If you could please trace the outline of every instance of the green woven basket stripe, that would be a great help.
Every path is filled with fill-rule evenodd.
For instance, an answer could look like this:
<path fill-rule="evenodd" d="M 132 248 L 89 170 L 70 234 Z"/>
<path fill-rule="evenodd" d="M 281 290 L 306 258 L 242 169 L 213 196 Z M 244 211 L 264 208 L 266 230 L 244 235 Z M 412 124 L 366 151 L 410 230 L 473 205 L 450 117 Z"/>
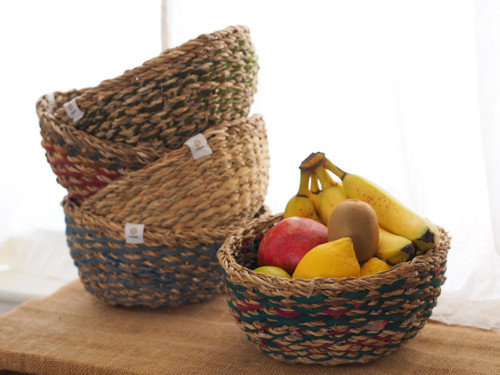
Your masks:
<path fill-rule="evenodd" d="M 349 292 L 341 293 L 340 292 L 339 297 L 351 299 L 356 300 L 365 298 L 369 293 L 369 290 L 359 290 L 361 291 Z"/>
<path fill-rule="evenodd" d="M 322 312 L 328 308 L 327 306 L 319 306 L 315 308 L 303 308 L 300 306 L 298 306 L 293 309 L 293 310 L 302 314 L 302 315 L 313 314 L 317 314 Z"/>
<path fill-rule="evenodd" d="M 323 302 L 326 298 L 326 296 L 322 295 L 314 295 L 316 296 L 304 297 L 300 297 L 292 296 L 291 299 L 301 304 L 317 304 Z"/>
<path fill-rule="evenodd" d="M 319 330 L 325 327 L 342 326 L 348 326 L 356 328 L 364 327 L 369 321 L 373 320 L 373 316 L 366 314 L 363 316 L 357 315 L 350 317 L 345 316 L 339 317 L 321 316 L 303 315 L 293 318 L 287 318 L 279 315 L 269 314 L 262 311 L 250 314 L 242 313 L 234 304 L 229 303 L 230 308 L 238 315 L 241 320 L 247 323 L 265 322 L 268 326 L 273 327 L 291 326 L 296 327 L 299 329 L 312 329 L 308 323 L 320 321 L 322 322 L 321 326 L 315 329 Z M 400 316 L 397 321 L 403 321 L 407 318 Z"/>
<path fill-rule="evenodd" d="M 422 310 L 432 310 L 436 302 L 436 298 L 430 299 L 410 310 L 405 310 L 405 314 L 399 313 L 387 313 L 392 309 L 393 311 L 398 308 L 393 306 L 381 309 L 383 303 L 379 302 L 373 306 L 367 312 L 353 314 L 349 312 L 339 316 L 331 316 L 327 314 L 320 314 L 326 308 L 322 307 L 316 307 L 312 309 L 308 309 L 300 306 L 295 307 L 292 311 L 300 313 L 297 317 L 285 317 L 280 315 L 275 310 L 283 307 L 265 300 L 260 300 L 262 308 L 255 309 L 250 312 L 241 312 L 237 306 L 230 301 L 228 303 L 231 309 L 236 312 L 240 319 L 248 323 L 264 322 L 271 327 L 280 327 L 286 325 L 309 330 L 319 330 L 325 327 L 346 326 L 357 328 L 364 327 L 368 322 L 381 320 L 387 322 L 386 329 L 393 331 L 405 331 L 406 329 L 402 323 L 413 318 L 415 314 L 422 312 Z M 321 324 L 317 328 L 311 327 L 309 323 L 321 321 Z M 430 316 L 430 311 L 420 315 L 426 316 Z M 425 284 L 425 287 L 434 283 L 433 281 Z M 405 302 L 400 302 L 395 306 L 400 306 Z M 343 309 L 347 306 L 343 304 Z"/>
<path fill-rule="evenodd" d="M 432 280 L 422 285 L 422 289 L 415 289 L 414 293 L 404 295 L 403 300 L 395 303 L 387 303 L 395 300 L 394 296 L 384 297 L 380 297 L 375 300 L 368 306 L 364 303 L 358 303 L 354 301 L 351 303 L 343 303 L 341 308 L 350 310 L 361 309 L 369 309 L 369 311 L 379 311 L 386 314 L 386 311 L 393 311 L 409 301 L 412 301 L 420 297 L 423 289 L 430 286 L 434 287 L 438 287 L 442 284 L 442 280 Z M 315 314 L 328 308 L 328 306 L 317 306 L 317 304 L 323 302 L 326 297 L 322 295 L 318 295 L 310 298 L 292 298 L 298 303 L 293 310 L 303 314 Z M 254 291 L 255 294 L 262 298 L 257 300 L 263 306 L 271 309 L 284 308 L 280 302 L 284 297 L 279 295 L 271 296 L 266 295 L 258 291 Z M 246 288 L 229 283 L 236 298 L 244 300 L 248 298 Z M 314 307 L 308 307 L 309 304 Z M 363 317 L 366 315 L 358 315 Z"/>
<path fill-rule="evenodd" d="M 257 296 L 262 297 L 262 299 L 258 301 L 263 305 L 269 307 L 278 307 L 278 308 L 283 305 L 278 303 L 278 304 L 271 302 L 274 301 L 282 301 L 285 297 L 281 295 L 273 295 L 271 296 L 264 294 L 257 290 L 256 290 L 254 291 Z"/>
<path fill-rule="evenodd" d="M 429 282 L 429 286 L 430 285 L 434 287 L 440 287 L 442 284 L 442 280 L 438 278 L 434 279 Z"/>
<path fill-rule="evenodd" d="M 395 291 L 401 289 L 404 285 L 406 281 L 405 279 L 400 279 L 393 283 L 384 285 L 376 290 L 382 293 L 387 293 Z"/>
<path fill-rule="evenodd" d="M 230 284 L 230 287 L 233 293 L 240 298 L 244 298 L 242 294 L 238 293 L 239 292 L 244 292 L 248 289 L 244 286 L 240 285 Z"/>

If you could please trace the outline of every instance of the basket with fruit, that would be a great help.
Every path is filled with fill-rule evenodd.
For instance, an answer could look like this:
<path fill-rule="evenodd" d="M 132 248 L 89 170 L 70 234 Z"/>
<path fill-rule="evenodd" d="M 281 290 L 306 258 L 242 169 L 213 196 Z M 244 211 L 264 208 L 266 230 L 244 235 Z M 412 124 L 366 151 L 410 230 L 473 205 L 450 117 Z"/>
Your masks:
<path fill-rule="evenodd" d="M 333 365 L 357 362 L 367 362 L 393 352 L 404 342 L 414 337 L 430 317 L 445 279 L 447 253 L 450 248 L 450 238 L 446 231 L 417 215 L 376 185 L 359 176 L 343 172 L 320 153 L 315 153 L 302 163 L 299 193 L 290 199 L 283 215 L 268 215 L 252 221 L 245 229 L 228 237 L 218 252 L 218 258 L 223 270 L 230 312 L 249 339 L 265 353 L 276 359 L 296 363 Z M 342 182 L 334 182 L 328 170 L 339 176 Z M 315 175 L 322 185 L 308 183 Z"/>
<path fill-rule="evenodd" d="M 140 169 L 162 156 L 166 152 L 180 148 L 187 139 L 221 122 L 247 116 L 256 90 L 258 65 L 248 28 L 241 26 L 234 26 L 209 34 L 204 34 L 177 47 L 163 51 L 160 55 L 113 79 L 105 80 L 95 87 L 63 93 L 57 92 L 40 98 L 36 105 L 47 158 L 60 184 L 66 188 L 71 198 L 82 201 L 113 180 L 131 171 Z"/>
<path fill-rule="evenodd" d="M 262 115 L 254 116 L 222 122 L 202 132 L 212 153 L 195 159 L 190 148 L 185 146 L 166 154 L 146 167 L 115 180 L 81 203 L 67 197 L 63 203 L 66 219 L 67 242 L 85 288 L 100 299 L 114 305 L 135 306 L 172 306 L 204 300 L 220 292 L 223 284 L 222 272 L 215 253 L 228 235 L 246 226 L 250 220 L 265 213 L 263 208 L 268 182 L 269 157 L 266 130 Z"/>

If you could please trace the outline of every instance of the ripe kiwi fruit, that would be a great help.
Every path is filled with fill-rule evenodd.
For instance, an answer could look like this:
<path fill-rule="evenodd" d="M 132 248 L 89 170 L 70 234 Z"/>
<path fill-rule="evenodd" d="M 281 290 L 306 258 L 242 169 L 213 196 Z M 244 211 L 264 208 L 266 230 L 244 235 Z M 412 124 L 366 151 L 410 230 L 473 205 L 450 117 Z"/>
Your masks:
<path fill-rule="evenodd" d="M 352 239 L 357 259 L 361 263 L 365 262 L 376 254 L 379 242 L 379 228 L 377 215 L 374 210 L 368 203 L 355 199 L 349 199 L 338 204 L 332 212 L 328 224 L 328 240 L 331 241 L 344 237 L 349 237 Z"/>

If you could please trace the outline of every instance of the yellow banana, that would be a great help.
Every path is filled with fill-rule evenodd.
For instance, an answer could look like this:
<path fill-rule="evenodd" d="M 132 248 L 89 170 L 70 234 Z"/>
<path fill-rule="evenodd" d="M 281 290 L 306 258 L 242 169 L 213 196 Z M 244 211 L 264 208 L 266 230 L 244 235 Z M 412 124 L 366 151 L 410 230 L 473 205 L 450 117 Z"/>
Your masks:
<path fill-rule="evenodd" d="M 408 238 L 391 233 L 379 227 L 379 247 L 376 255 L 380 258 L 389 262 L 389 263 L 394 265 L 408 260 L 415 255 L 415 247 L 412 241 Z"/>
<path fill-rule="evenodd" d="M 311 172 L 306 170 L 301 170 L 300 175 L 300 182 L 299 189 L 298 193 L 289 200 L 286 206 L 284 213 L 284 218 L 295 216 L 303 217 L 313 219 L 319 222 L 319 219 L 314 207 L 312 200 L 308 197 L 309 187 L 309 181 L 311 176 Z"/>
<path fill-rule="evenodd" d="M 317 213 L 321 212 L 320 211 L 320 203 L 321 199 L 322 191 L 319 185 L 319 181 L 317 176 L 315 174 L 311 174 L 311 185 L 309 190 L 308 195 L 312 202 Z"/>
<path fill-rule="evenodd" d="M 420 255 L 430 248 L 435 247 L 438 245 L 440 237 L 440 232 L 438 228 L 431 222 L 427 219 L 424 218 L 424 220 L 427 225 L 429 229 L 429 233 L 435 234 L 433 240 L 429 238 L 431 236 L 424 236 L 424 239 L 420 238 L 416 240 L 414 240 L 417 250 L 417 255 Z M 433 241 L 432 246 L 429 247 L 429 241 Z"/>
<path fill-rule="evenodd" d="M 342 181 L 344 190 L 349 198 L 359 199 L 368 203 L 372 206 L 377 214 L 380 226 L 392 233 L 408 238 L 414 242 L 420 252 L 424 252 L 427 250 L 436 246 L 439 240 L 439 232 L 436 227 L 412 211 L 378 186 L 364 178 L 357 175 L 344 172 L 327 159 L 324 162 L 325 167 L 339 177 Z"/>
<path fill-rule="evenodd" d="M 327 171 L 322 164 L 315 169 L 315 173 L 318 177 L 321 183 L 322 187 L 322 191 L 320 203 L 319 215 L 322 221 L 327 225 L 333 210 L 338 204 L 348 199 L 345 193 L 339 188 L 337 183 L 330 178 Z"/>

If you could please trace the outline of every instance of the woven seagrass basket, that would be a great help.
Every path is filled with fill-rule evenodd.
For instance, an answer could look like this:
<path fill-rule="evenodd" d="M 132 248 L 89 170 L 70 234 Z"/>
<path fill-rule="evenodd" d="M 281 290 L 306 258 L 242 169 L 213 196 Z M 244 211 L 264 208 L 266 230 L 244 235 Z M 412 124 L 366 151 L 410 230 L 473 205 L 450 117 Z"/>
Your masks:
<path fill-rule="evenodd" d="M 248 28 L 241 26 L 232 26 L 220 31 L 201 35 L 174 48 L 165 50 L 158 56 L 131 70 L 124 72 L 121 76 L 101 82 L 97 87 L 87 89 L 75 98 L 77 106 L 84 116 L 75 121 L 64 108 L 55 109 L 55 118 L 66 124 L 73 122 L 75 127 L 98 138 L 131 145 L 146 143 L 153 147 L 163 147 L 175 149 L 181 146 L 185 139 L 221 121 L 247 116 L 256 90 L 258 65 Z"/>
<path fill-rule="evenodd" d="M 225 121 L 202 132 L 213 153 L 194 161 L 189 147 L 185 146 L 166 154 L 156 161 L 137 171 L 132 172 L 109 184 L 87 199 L 81 205 L 82 209 L 118 223 L 134 222 L 177 230 L 194 230 L 216 228 L 222 225 L 251 217 L 263 206 L 269 178 L 269 158 L 267 134 L 264 121 L 261 115 L 254 115 L 247 118 L 240 118 L 230 121 Z"/>
<path fill-rule="evenodd" d="M 63 203 L 66 220 L 66 235 L 71 255 L 78 270 L 80 279 L 86 290 L 98 299 L 109 304 L 129 307 L 142 306 L 154 308 L 162 306 L 176 306 L 204 301 L 223 292 L 222 270 L 216 258 L 216 252 L 228 234 L 238 230 L 247 223 L 244 219 L 216 228 L 187 231 L 171 230 L 150 225 L 144 227 L 144 244 L 131 244 L 126 242 L 123 224 L 107 220 L 99 216 L 81 209 L 77 204 L 66 198 Z M 263 207 L 254 217 L 266 213 L 267 209 Z"/>
<path fill-rule="evenodd" d="M 104 81 L 96 87 L 65 92 L 58 92 L 44 96 L 37 101 L 37 110 L 46 156 L 61 185 L 67 189 L 70 197 L 81 202 L 111 181 L 147 165 L 168 151 L 177 149 L 190 137 L 221 122 L 247 116 L 256 90 L 258 66 L 248 28 L 236 25 L 211 34 L 204 34 L 175 48 L 166 50 L 158 56 L 116 78 Z M 83 117 L 71 118 L 65 108 L 69 104 L 76 106 Z"/>
<path fill-rule="evenodd" d="M 263 352 L 276 359 L 293 363 L 333 365 L 346 363 L 367 362 L 395 351 L 401 344 L 415 336 L 428 320 L 437 301 L 445 276 L 447 253 L 450 247 L 450 236 L 441 228 L 440 244 L 423 255 L 415 257 L 412 261 L 400 264 L 389 270 L 370 276 L 357 278 L 353 277 L 338 279 L 319 278 L 311 280 L 301 279 L 288 279 L 257 273 L 251 270 L 256 266 L 257 250 L 262 237 L 272 225 L 282 219 L 282 215 L 267 215 L 251 222 L 243 231 L 229 236 L 216 254 L 223 269 L 229 309 L 239 326 L 251 341 Z"/>
<path fill-rule="evenodd" d="M 260 114 L 224 122 L 202 132 L 213 153 L 195 160 L 188 145 L 173 151 L 147 166 L 117 179 L 80 204 L 68 197 L 63 202 L 67 226 L 67 242 L 85 288 L 100 299 L 114 305 L 135 306 L 173 306 L 201 301 L 219 293 L 222 287 L 222 272 L 216 256 L 216 251 L 228 235 L 245 227 L 250 220 L 262 214 L 269 176 L 269 162 L 268 145 L 264 122 Z M 143 225 L 143 243 L 129 243 L 125 233 L 127 224 Z"/>

